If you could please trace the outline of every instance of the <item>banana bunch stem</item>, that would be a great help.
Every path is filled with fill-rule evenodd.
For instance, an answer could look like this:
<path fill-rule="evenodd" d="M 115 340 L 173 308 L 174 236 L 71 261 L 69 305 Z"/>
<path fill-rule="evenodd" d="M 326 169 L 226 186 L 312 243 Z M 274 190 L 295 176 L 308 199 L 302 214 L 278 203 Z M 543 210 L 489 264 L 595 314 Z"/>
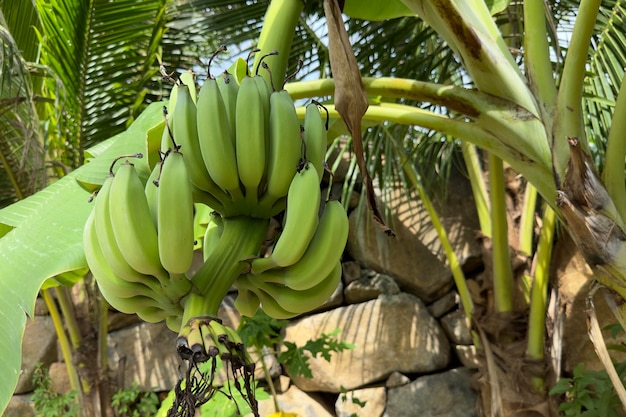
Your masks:
<path fill-rule="evenodd" d="M 248 269 L 249 265 L 245 260 L 256 256 L 265 236 L 270 220 L 245 216 L 238 216 L 223 219 L 224 230 L 220 240 L 203 265 L 195 274 L 192 279 L 192 284 L 202 296 L 198 299 L 197 294 L 190 294 L 185 301 L 183 323 L 190 318 L 198 316 L 208 316 L 217 317 L 218 310 L 221 302 L 237 277 Z"/>

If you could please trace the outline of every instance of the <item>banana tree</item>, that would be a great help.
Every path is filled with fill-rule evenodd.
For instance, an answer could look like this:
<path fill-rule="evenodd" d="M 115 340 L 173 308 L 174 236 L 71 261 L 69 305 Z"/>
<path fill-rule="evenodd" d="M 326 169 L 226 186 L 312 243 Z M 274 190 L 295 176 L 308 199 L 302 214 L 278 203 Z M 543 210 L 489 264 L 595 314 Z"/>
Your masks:
<path fill-rule="evenodd" d="M 475 166 L 477 147 L 489 153 L 490 189 L 489 197 L 475 179 L 477 201 L 485 202 L 481 217 L 483 232 L 493 240 L 494 311 L 505 319 L 514 317 L 512 277 L 501 202 L 502 160 L 530 182 L 527 201 L 532 202 L 534 189 L 548 205 L 544 212 L 544 227 L 534 254 L 543 268 L 535 269 L 532 284 L 527 348 L 522 353 L 535 360 L 542 360 L 543 352 L 547 262 L 550 258 L 551 234 L 555 214 L 562 221 L 603 283 L 618 292 L 624 272 L 618 256 L 623 238 L 624 193 L 623 168 L 624 152 L 617 138 L 625 94 L 617 95 L 613 118 L 616 122 L 609 132 L 606 163 L 601 177 L 595 171 L 590 157 L 582 106 L 587 55 L 600 1 L 582 1 L 558 84 L 546 34 L 554 35 L 545 18 L 543 1 L 525 1 L 523 9 L 523 66 L 517 62 L 492 15 L 507 6 L 507 2 L 402 0 L 387 3 L 346 1 L 344 13 L 363 19 L 389 19 L 400 16 L 415 24 L 424 24 L 436 32 L 454 52 L 463 69 L 463 75 L 444 83 L 419 81 L 418 77 L 396 78 L 364 78 L 362 83 L 366 97 L 379 97 L 369 102 L 362 120 L 376 123 L 387 122 L 424 128 L 461 140 L 468 167 Z M 2 291 L 7 313 L 18 328 L 6 329 L 3 351 L 12 353 L 2 367 L 12 376 L 2 394 L 8 396 L 19 365 L 19 342 L 24 320 L 22 310 L 30 311 L 36 293 L 44 279 L 72 270 L 85 268 L 80 235 L 89 209 L 84 203 L 89 196 L 74 180 L 95 184 L 106 176 L 107 162 L 115 155 L 144 150 L 143 134 L 160 121 L 160 115 L 155 105 L 143 113 L 126 133 L 93 150 L 91 154 L 102 156 L 35 196 L 0 212 L 0 219 L 4 226 L 0 244 L 3 267 L 10 278 L 1 283 L 11 291 Z M 267 13 L 259 46 L 262 50 L 285 49 L 284 40 L 293 34 L 303 6 L 298 0 L 273 1 Z M 336 91 L 347 88 L 330 78 L 311 81 L 288 83 L 286 87 L 294 99 L 335 96 Z M 56 250 L 38 234 L 40 225 L 52 219 L 68 218 L 67 213 L 72 213 L 71 220 L 64 221 L 64 248 Z M 44 267 L 38 270 L 29 294 L 15 293 L 22 276 L 30 276 L 25 256 L 31 252 L 46 253 Z M 417 189 L 427 203 L 420 176 L 408 159 L 402 157 L 393 162 L 405 180 Z M 468 317 L 475 317 L 475 311 L 464 285 L 464 278 L 448 245 L 444 243 Z M 476 319 L 476 343 L 489 355 L 491 344 L 509 344 L 512 339 L 496 340 L 488 337 Z M 545 387 L 533 375 L 532 384 L 537 393 L 535 404 L 545 401 Z M 275 74 L 284 74 L 286 54 L 275 57 L 283 62 L 268 62 Z M 505 397 L 504 404 L 487 404 L 508 413 L 519 405 Z M 405 150 L 408 144 L 388 138 L 391 149 Z M 622 74 L 599 87 L 610 90 L 620 83 Z M 330 103 L 327 107 L 331 118 L 338 120 L 341 114 Z M 620 37 L 607 39 L 623 49 Z M 495 379 L 499 373 L 492 367 L 485 367 Z M 34 221 L 44 208 L 49 214 Z M 442 241 L 447 242 L 443 229 L 438 227 Z M 428 108 L 424 103 L 438 107 L 437 111 Z M 464 86 L 470 79 L 474 89 Z M 431 209 L 433 220 L 437 221 L 436 212 Z M 478 170 L 470 171 L 476 179 Z M 532 246 L 525 251 L 532 256 Z M 350 52 L 344 43 L 343 53 Z"/>

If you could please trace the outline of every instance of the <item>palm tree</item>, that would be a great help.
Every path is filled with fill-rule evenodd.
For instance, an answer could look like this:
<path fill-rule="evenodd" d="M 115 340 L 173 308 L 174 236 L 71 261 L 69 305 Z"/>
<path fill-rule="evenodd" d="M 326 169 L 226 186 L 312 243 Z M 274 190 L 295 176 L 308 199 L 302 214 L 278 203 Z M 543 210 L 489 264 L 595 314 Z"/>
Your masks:
<path fill-rule="evenodd" d="M 598 207 L 576 199 L 577 178 L 565 175 L 571 148 L 583 164 L 593 161 L 603 173 L 606 186 L 616 209 L 607 216 L 621 227 L 619 212 L 624 217 L 623 155 L 617 140 L 610 140 L 618 134 L 621 111 L 619 90 L 624 69 L 623 6 L 616 1 L 551 2 L 546 10 L 540 1 L 490 3 L 501 8 L 489 10 L 479 0 L 465 3 L 404 1 L 385 20 L 375 22 L 366 5 L 359 8 L 357 2 L 347 2 L 346 12 L 353 17 L 346 22 L 361 74 L 365 77 L 393 76 L 397 80 L 365 78 L 367 92 L 397 101 L 393 105 L 372 105 L 365 119 L 392 121 L 369 129 L 365 137 L 371 169 L 383 184 L 402 182 L 408 188 L 416 188 L 427 202 L 439 184 L 431 169 L 420 171 L 418 167 L 449 166 L 453 155 L 462 153 L 479 202 L 486 202 L 480 210 L 482 232 L 494 242 L 494 309 L 476 312 L 468 300 L 464 305 L 467 314 L 476 324 L 476 342 L 484 347 L 505 346 L 526 337 L 519 358 L 540 361 L 543 372 L 550 363 L 543 356 L 545 300 L 527 305 L 514 299 L 509 244 L 539 261 L 549 260 L 553 239 L 548 226 L 541 235 L 532 234 L 537 191 L 549 205 L 539 211 L 546 226 L 553 222 L 555 210 L 596 270 L 620 279 L 612 257 L 597 258 L 599 248 L 583 244 L 591 240 L 584 221 L 598 212 Z M 37 113 L 52 121 L 53 128 L 37 132 L 29 139 L 40 147 L 13 147 L 8 149 L 47 149 L 46 158 L 57 166 L 73 168 L 84 162 L 86 149 L 120 131 L 142 111 L 148 102 L 159 99 L 162 91 L 155 62 L 160 54 L 158 44 L 163 44 L 162 58 L 167 68 L 183 68 L 201 64 L 196 56 L 208 56 L 217 43 L 226 43 L 232 51 L 246 53 L 259 37 L 266 2 L 193 0 L 185 3 L 128 1 L 122 3 L 94 2 L 91 9 L 63 6 L 72 2 L 40 2 L 38 26 L 44 35 L 39 69 L 55 75 L 42 82 L 16 82 L 26 93 L 6 93 L 14 109 L 28 115 L 5 117 L 35 124 Z M 288 63 L 292 72 L 298 57 L 305 61 L 298 78 L 326 77 L 331 71 L 321 1 L 308 1 L 299 19 Z M 528 222 L 520 223 L 522 242 L 511 242 L 506 235 L 506 214 L 501 205 L 502 158 L 530 182 L 524 198 Z M 332 84 L 313 81 L 287 85 L 294 97 L 332 97 Z M 497 316 L 509 323 L 521 315 L 532 323 L 516 335 L 490 333 L 485 319 Z M 538 301 L 547 292 L 546 268 L 527 273 Z M 495 395 L 497 405 L 486 400 L 485 409 L 509 411 L 527 405 Z M 532 380 L 528 389 L 535 404 L 546 400 L 543 383 Z M 32 91 L 40 91 L 55 103 L 63 103 L 63 111 L 41 107 Z M 0 213 L 0 221 L 9 229 L 20 225 L 13 215 L 16 209 Z M 480 186 L 481 169 L 490 170 L 490 193 Z M 570 101 L 583 103 L 575 119 L 567 111 Z M 213 35 L 203 47 L 193 48 L 202 37 L 208 27 Z M 451 9 L 460 20 L 445 20 L 438 12 Z M 553 125 L 556 138 L 577 137 L 579 142 L 550 141 Z M 420 110 L 400 117 L 393 106 Z M 459 270 L 453 270 L 460 292 L 465 278 Z M 12 64 L 25 69 L 29 60 L 25 54 Z M 578 19 L 585 28 L 573 30 L 577 16 L 595 16 L 599 18 Z M 17 182 L 12 180 L 8 195 L 19 196 Z M 503 60 L 496 65 L 477 48 Z M 129 38 L 140 47 L 134 51 L 125 46 Z M 43 173 L 42 161 L 37 168 L 21 171 Z M 11 52 L 19 42 L 4 41 Z M 443 85 L 455 86 L 444 93 L 437 89 Z M 587 74 L 583 73 L 580 59 L 588 63 Z M 86 155 L 95 155 L 104 150 L 95 147 Z M 476 162 L 481 153 L 485 159 L 484 168 Z M 16 173 L 16 161 L 4 163 Z M 0 143 L 4 155 L 17 155 L 4 149 L 8 145 Z M 2 27 L 25 27 L 8 21 Z M 556 187 L 564 192 L 556 204 Z M 16 70 L 26 80 L 28 70 Z M 83 176 L 84 183 L 98 182 Z M 557 92 L 553 79 L 562 84 Z M 26 101 L 28 109 L 16 108 Z M 25 13 L 20 18 L 36 15 Z"/>

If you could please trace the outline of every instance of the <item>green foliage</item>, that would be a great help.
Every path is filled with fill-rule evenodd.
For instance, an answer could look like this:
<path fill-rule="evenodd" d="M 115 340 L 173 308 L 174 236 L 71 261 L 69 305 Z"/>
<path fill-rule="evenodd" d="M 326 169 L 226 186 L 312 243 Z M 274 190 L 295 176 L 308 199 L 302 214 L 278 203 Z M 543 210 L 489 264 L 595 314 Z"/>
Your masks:
<path fill-rule="evenodd" d="M 289 342 L 282 342 L 287 349 L 280 354 L 278 358 L 279 363 L 284 364 L 291 375 L 302 375 L 307 378 L 312 378 L 312 373 L 308 362 L 311 357 L 315 358 L 318 354 L 329 362 L 333 352 L 341 352 L 349 349 L 353 349 L 354 345 L 346 342 L 338 341 L 335 336 L 340 333 L 340 329 L 336 329 L 332 332 L 328 333 L 323 333 L 320 338 L 313 340 L 308 340 L 304 346 L 300 347 L 293 343 Z"/>
<path fill-rule="evenodd" d="M 550 391 L 549 395 L 565 395 L 566 401 L 559 405 L 559 410 L 567 417 L 581 416 L 582 417 L 607 417 L 620 416 L 621 404 L 619 399 L 615 393 L 612 384 L 606 371 L 592 371 L 584 369 L 584 363 L 580 363 L 575 367 L 572 378 L 561 378 Z M 615 365 L 616 369 L 622 380 L 626 377 L 626 361 Z"/>
<path fill-rule="evenodd" d="M 266 346 L 273 346 L 279 343 L 281 339 L 281 330 L 288 324 L 288 320 L 279 320 L 269 316 L 260 309 L 254 317 L 250 317 L 242 316 L 238 329 L 240 335 L 246 347 L 255 347 L 259 351 Z"/>
<path fill-rule="evenodd" d="M 278 362 L 285 366 L 292 375 L 302 375 L 307 378 L 311 378 L 312 374 L 308 362 L 309 358 L 320 355 L 329 362 L 332 353 L 354 348 L 353 344 L 337 341 L 336 337 L 340 332 L 339 328 L 330 333 L 325 333 L 319 338 L 312 340 L 308 340 L 304 346 L 300 347 L 293 343 L 284 341 L 281 330 L 288 324 L 288 320 L 278 320 L 270 317 L 260 309 L 254 317 L 242 317 L 238 331 L 245 345 L 249 347 L 253 347 L 259 352 L 265 347 L 277 346 L 282 340 L 283 346 L 287 349 L 278 355 Z"/>
<path fill-rule="evenodd" d="M 76 398 L 76 393 L 72 391 L 68 394 L 62 395 L 51 389 L 51 380 L 47 370 L 40 363 L 36 367 L 32 378 L 35 389 L 31 397 L 35 407 L 35 412 L 37 417 L 74 417 L 79 415 L 79 407 Z"/>
<path fill-rule="evenodd" d="M 112 407 L 118 417 L 151 417 L 157 412 L 159 403 L 159 397 L 153 392 L 143 392 L 137 383 L 133 382 L 130 388 L 126 389 L 121 389 L 114 394 L 112 398 Z"/>

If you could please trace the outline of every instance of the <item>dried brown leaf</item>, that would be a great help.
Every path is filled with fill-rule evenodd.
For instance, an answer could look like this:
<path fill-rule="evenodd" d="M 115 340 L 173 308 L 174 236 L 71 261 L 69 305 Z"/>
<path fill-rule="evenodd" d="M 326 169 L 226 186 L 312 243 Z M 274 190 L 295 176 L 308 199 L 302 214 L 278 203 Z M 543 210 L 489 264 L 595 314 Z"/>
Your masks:
<path fill-rule="evenodd" d="M 327 21 L 329 40 L 329 55 L 331 68 L 335 82 L 335 107 L 345 123 L 353 139 L 353 147 L 361 175 L 366 188 L 366 195 L 369 209 L 376 223 L 390 236 L 394 236 L 393 230 L 386 226 L 376 202 L 372 180 L 368 172 L 365 160 L 361 130 L 361 121 L 368 108 L 368 101 L 357 62 L 346 31 L 341 13 L 341 7 L 337 0 L 324 0 L 324 9 Z"/>

